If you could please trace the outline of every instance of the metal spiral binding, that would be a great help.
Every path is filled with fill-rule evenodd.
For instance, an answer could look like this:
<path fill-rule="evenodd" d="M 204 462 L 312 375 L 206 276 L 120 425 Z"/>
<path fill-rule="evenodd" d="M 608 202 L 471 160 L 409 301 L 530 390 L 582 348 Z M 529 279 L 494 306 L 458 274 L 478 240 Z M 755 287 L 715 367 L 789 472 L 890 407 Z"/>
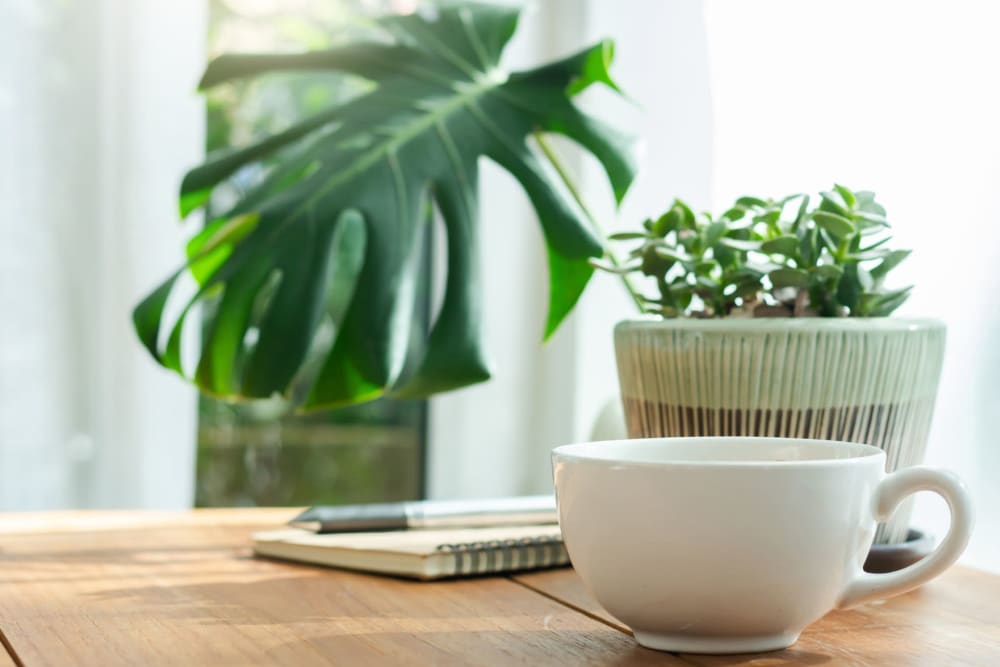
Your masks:
<path fill-rule="evenodd" d="M 455 567 L 454 575 L 458 576 L 543 568 L 566 564 L 568 558 L 560 538 L 556 537 L 531 538 L 496 540 L 438 545 L 437 550 L 453 554 Z"/>

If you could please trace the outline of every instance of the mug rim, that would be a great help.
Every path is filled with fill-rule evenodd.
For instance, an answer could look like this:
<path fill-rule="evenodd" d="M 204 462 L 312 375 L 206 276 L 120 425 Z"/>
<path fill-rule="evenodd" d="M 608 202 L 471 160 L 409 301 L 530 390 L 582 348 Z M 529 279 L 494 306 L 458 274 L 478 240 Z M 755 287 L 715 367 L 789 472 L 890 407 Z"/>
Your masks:
<path fill-rule="evenodd" d="M 553 461 L 557 459 L 589 464 L 662 468 L 676 468 L 680 467 L 701 468 L 735 467 L 744 468 L 778 468 L 834 466 L 848 466 L 879 459 L 885 460 L 885 452 L 880 448 L 867 444 L 837 440 L 756 436 L 682 436 L 678 437 L 633 438 L 565 444 L 554 448 L 551 453 Z M 730 442 L 744 444 L 759 444 L 780 442 L 787 445 L 821 445 L 852 449 L 855 453 L 845 456 L 787 460 L 745 459 L 738 458 L 693 460 L 689 459 L 663 460 L 658 461 L 601 456 L 587 453 L 596 450 L 595 445 L 606 445 L 642 443 L 679 443 L 693 441 Z"/>

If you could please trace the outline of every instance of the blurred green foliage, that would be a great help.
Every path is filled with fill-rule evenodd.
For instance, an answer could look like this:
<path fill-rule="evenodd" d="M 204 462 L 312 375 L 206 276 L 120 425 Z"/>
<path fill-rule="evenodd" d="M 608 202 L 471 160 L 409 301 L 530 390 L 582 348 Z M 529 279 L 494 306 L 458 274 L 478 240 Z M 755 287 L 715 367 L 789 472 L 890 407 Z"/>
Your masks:
<path fill-rule="evenodd" d="M 426 406 L 424 401 L 381 400 L 344 409 L 301 415 L 290 414 L 286 404 L 278 400 L 231 404 L 201 395 L 199 409 L 196 497 L 197 506 L 269 506 L 384 501 L 418 498 L 423 494 L 423 457 Z M 325 48 L 367 29 L 356 20 L 358 12 L 381 13 L 387 3 L 338 0 L 286 0 L 271 2 L 260 0 L 211 0 L 208 51 L 212 55 L 226 51 L 265 51 Z M 338 99 L 347 99 L 363 90 L 364 83 L 328 74 L 312 73 L 301 75 L 257 78 L 212 91 L 207 96 L 207 152 L 243 144 L 262 135 L 281 129 Z M 232 188 L 247 187 L 263 175 L 252 169 L 233 178 Z M 416 297 L 424 305 L 428 298 L 426 284 Z M 215 195 L 226 199 L 225 190 Z"/>

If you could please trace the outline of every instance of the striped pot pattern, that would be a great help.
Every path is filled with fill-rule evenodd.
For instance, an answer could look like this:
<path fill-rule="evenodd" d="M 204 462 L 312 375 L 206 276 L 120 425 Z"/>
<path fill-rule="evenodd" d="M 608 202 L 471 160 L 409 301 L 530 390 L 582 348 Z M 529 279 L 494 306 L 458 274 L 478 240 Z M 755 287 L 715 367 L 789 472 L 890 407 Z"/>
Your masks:
<path fill-rule="evenodd" d="M 790 437 L 842 440 L 871 444 L 886 450 L 889 471 L 919 463 L 923 460 L 944 353 L 945 327 L 940 321 L 890 318 L 852 319 L 807 318 L 773 319 L 623 321 L 615 328 L 615 344 L 623 405 L 629 437 L 736 435 Z M 877 530 L 876 543 L 904 542 L 909 524 L 909 503 Z"/>

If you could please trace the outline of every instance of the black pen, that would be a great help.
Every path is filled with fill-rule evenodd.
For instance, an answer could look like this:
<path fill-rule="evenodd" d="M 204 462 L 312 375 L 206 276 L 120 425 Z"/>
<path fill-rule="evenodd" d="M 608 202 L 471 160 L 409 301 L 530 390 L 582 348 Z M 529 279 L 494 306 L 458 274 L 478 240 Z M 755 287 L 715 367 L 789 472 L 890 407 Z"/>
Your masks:
<path fill-rule="evenodd" d="M 514 525 L 536 525 L 557 523 L 556 503 L 553 495 L 485 499 L 410 501 L 404 502 L 312 507 L 289 521 L 290 525 L 322 533 L 341 532 L 401 530 L 411 529 L 476 527 Z"/>

